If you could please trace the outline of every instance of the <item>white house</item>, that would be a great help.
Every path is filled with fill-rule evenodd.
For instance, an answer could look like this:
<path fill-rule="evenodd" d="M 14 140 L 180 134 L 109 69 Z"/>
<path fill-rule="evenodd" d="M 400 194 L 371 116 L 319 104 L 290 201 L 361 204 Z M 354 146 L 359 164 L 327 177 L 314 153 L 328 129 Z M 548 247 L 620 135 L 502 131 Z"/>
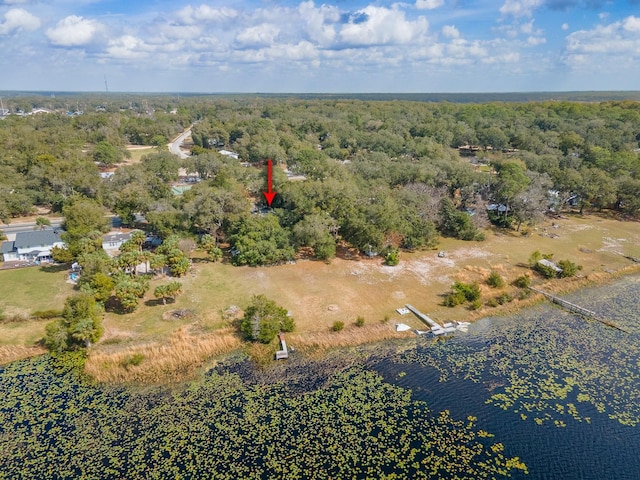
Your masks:
<path fill-rule="evenodd" d="M 224 150 L 219 150 L 219 152 L 221 155 L 236 159 L 236 160 L 239 159 L 239 154 L 235 152 L 226 150 L 222 149 Z"/>
<path fill-rule="evenodd" d="M 51 251 L 52 247 L 64 247 L 64 243 L 58 230 L 34 230 L 36 231 L 18 232 L 14 241 L 6 241 L 1 244 L 1 252 L 5 262 L 16 261 L 39 262 L 47 262 L 52 260 Z"/>
<path fill-rule="evenodd" d="M 139 231 L 140 230 L 132 230 L 128 232 L 119 232 L 113 231 L 102 236 L 102 246 L 105 251 L 111 256 L 115 256 L 119 254 L 119 250 L 122 244 L 127 241 L 130 240 L 134 232 Z"/>

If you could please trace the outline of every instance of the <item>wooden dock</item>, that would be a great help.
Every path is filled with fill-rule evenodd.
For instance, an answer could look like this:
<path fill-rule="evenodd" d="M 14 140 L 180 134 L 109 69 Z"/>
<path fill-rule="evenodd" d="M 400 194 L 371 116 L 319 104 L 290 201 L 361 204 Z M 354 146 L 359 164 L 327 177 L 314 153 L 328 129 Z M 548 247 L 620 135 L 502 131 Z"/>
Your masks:
<path fill-rule="evenodd" d="M 414 307 L 411 305 L 407 304 L 404 306 L 408 309 L 424 322 L 431 327 L 437 327 L 442 328 L 442 326 L 432 319 L 426 315 L 424 314 Z"/>
<path fill-rule="evenodd" d="M 275 355 L 275 360 L 286 359 L 288 359 L 288 351 L 286 342 L 283 334 L 279 332 L 278 336 L 281 344 L 281 350 L 277 351 Z"/>
<path fill-rule="evenodd" d="M 541 294 L 553 303 L 559 305 L 569 311 L 588 319 L 592 319 L 612 328 L 616 329 L 625 333 L 631 333 L 612 322 L 604 319 L 594 312 L 590 310 L 580 306 L 561 298 L 530 286 L 529 289 L 537 293 Z"/>

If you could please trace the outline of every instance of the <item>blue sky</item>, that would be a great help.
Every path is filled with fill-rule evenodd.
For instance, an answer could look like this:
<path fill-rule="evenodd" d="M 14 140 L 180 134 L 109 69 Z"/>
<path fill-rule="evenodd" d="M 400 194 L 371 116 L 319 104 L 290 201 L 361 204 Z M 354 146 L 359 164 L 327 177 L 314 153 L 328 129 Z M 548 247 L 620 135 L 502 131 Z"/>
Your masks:
<path fill-rule="evenodd" d="M 202 1 L 131 0 L 0 0 L 0 90 L 104 91 L 106 75 L 110 91 L 172 92 L 469 92 L 607 90 L 640 90 L 640 0 L 603 1 L 597 0 L 415 0 L 406 2 L 329 0 L 325 2 L 281 0 Z"/>

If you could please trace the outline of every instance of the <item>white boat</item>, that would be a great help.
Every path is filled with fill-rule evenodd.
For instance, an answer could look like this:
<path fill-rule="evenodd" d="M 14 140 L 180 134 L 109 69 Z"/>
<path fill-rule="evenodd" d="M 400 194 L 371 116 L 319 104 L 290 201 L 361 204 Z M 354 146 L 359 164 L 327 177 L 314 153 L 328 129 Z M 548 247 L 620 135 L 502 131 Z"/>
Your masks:
<path fill-rule="evenodd" d="M 401 323 L 397 323 L 396 325 L 395 323 L 396 331 L 398 332 L 411 330 L 411 327 L 405 324 Z"/>

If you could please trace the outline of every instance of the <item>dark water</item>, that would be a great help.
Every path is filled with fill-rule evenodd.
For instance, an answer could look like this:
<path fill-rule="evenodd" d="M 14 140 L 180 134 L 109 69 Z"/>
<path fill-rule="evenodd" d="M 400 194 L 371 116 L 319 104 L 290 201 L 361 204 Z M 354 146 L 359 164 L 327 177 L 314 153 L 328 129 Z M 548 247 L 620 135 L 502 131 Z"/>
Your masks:
<path fill-rule="evenodd" d="M 640 277 L 628 277 L 612 285 L 584 291 L 564 297 L 595 311 L 632 332 L 626 334 L 567 313 L 554 306 L 544 304 L 511 318 L 488 318 L 473 326 L 468 334 L 460 334 L 443 342 L 425 339 L 417 341 L 416 347 L 400 355 L 392 362 L 380 362 L 375 367 L 387 381 L 412 390 L 415 398 L 426 402 L 433 411 L 449 410 L 455 418 L 477 417 L 477 426 L 496 435 L 494 441 L 502 442 L 508 455 L 518 456 L 529 467 L 529 474 L 514 473 L 513 478 L 546 479 L 640 479 L 640 308 Z M 512 385 L 519 393 L 510 397 L 515 403 L 490 401 L 491 397 L 505 392 Z"/>
<path fill-rule="evenodd" d="M 128 389 L 98 386 L 78 380 L 76 362 L 60 362 L 45 356 L 0 368 L 0 478 L 209 478 L 214 471 L 218 478 L 375 478 L 392 471 L 400 478 L 413 478 L 444 458 L 445 467 L 429 478 L 445 478 L 462 457 L 454 442 L 468 442 L 480 429 L 495 436 L 481 440 L 488 449 L 501 442 L 506 458 L 517 457 L 528 466 L 528 476 L 512 468 L 512 478 L 545 479 L 640 479 L 640 276 L 627 277 L 611 285 L 582 291 L 566 297 L 629 330 L 629 334 L 575 316 L 546 303 L 512 317 L 488 318 L 471 326 L 469 333 L 435 341 L 421 337 L 376 348 L 376 353 L 337 352 L 334 356 L 312 364 L 293 358 L 261 374 L 245 361 L 212 370 L 200 380 L 183 388 Z M 461 477 L 474 479 L 488 456 L 475 456 L 472 473 Z M 419 452 L 420 467 L 402 463 L 413 449 Z M 432 421 L 447 409 L 454 421 Z M 404 452 L 389 464 L 388 453 Z M 376 467 L 366 476 L 363 467 Z M 485 478 L 501 477 L 485 471 Z M 386 381 L 366 369 L 378 371 Z"/>

